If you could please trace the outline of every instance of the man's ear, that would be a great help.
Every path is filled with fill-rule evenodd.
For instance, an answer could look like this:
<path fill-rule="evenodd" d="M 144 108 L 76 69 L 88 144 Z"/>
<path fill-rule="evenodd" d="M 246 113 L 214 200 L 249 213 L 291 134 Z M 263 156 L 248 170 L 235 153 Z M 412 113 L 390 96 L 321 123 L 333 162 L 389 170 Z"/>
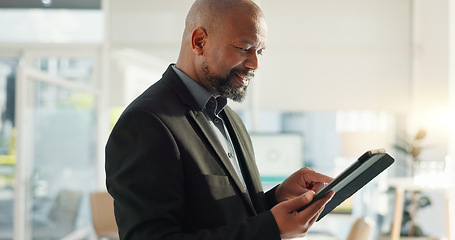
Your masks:
<path fill-rule="evenodd" d="M 203 55 L 203 49 L 206 43 L 207 38 L 207 34 L 205 30 L 202 28 L 196 28 L 192 33 L 191 40 L 192 48 L 193 52 L 197 55 Z"/>

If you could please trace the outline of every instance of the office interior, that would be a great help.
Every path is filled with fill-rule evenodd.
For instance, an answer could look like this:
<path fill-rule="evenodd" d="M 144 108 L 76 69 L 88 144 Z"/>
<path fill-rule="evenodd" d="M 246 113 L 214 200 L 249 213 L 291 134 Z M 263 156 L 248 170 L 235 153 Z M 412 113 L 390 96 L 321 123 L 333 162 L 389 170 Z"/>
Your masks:
<path fill-rule="evenodd" d="M 336 176 L 366 150 L 384 147 L 395 159 L 395 163 L 333 212 L 314 225 L 303 239 L 350 239 L 355 221 L 362 219 L 367 223 L 368 236 L 359 239 L 455 239 L 454 206 L 455 124 L 455 0 L 255 0 L 265 14 L 269 28 L 267 49 L 260 58 L 260 68 L 251 84 L 247 98 L 243 103 L 228 102 L 241 117 L 251 134 L 265 190 L 272 187 L 298 168 L 308 166 L 327 175 Z M 0 3 L 0 239 L 98 239 L 93 224 L 90 197 L 92 193 L 106 191 L 104 169 L 104 147 L 111 128 L 127 104 L 150 85 L 157 81 L 169 64 L 177 60 L 185 16 L 193 1 L 187 0 L 80 0 L 76 1 L 64 0 L 20 1 L 6 0 Z"/>

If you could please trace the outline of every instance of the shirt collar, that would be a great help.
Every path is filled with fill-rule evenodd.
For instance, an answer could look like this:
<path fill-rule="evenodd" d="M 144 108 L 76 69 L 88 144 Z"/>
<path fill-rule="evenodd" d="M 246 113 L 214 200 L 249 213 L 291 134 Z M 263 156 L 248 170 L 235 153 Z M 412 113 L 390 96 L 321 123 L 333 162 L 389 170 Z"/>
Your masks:
<path fill-rule="evenodd" d="M 171 66 L 184 84 L 188 89 L 190 93 L 196 101 L 199 108 L 201 108 L 197 110 L 201 111 L 207 108 L 207 104 L 209 104 L 211 98 L 216 99 L 216 101 L 211 101 L 216 104 L 215 114 L 218 115 L 223 109 L 227 104 L 227 99 L 223 97 L 219 97 L 215 98 L 210 92 L 187 75 L 179 69 L 174 65 Z"/>

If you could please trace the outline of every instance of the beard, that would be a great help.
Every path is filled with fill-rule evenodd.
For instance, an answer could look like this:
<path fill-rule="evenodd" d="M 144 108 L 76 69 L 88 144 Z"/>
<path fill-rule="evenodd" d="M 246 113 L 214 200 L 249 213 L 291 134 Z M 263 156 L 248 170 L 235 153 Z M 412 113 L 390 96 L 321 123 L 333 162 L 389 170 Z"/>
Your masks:
<path fill-rule="evenodd" d="M 232 69 L 227 77 L 217 76 L 212 74 L 208 66 L 206 64 L 202 69 L 206 79 L 208 80 L 217 93 L 222 97 L 228 98 L 234 101 L 238 102 L 242 102 L 245 98 L 247 93 L 247 89 L 249 84 L 245 86 L 238 86 L 240 87 L 235 86 L 235 81 L 236 73 L 243 76 L 247 76 L 249 82 L 252 77 L 254 77 L 254 73 L 250 71 L 245 71 L 237 69 Z"/>

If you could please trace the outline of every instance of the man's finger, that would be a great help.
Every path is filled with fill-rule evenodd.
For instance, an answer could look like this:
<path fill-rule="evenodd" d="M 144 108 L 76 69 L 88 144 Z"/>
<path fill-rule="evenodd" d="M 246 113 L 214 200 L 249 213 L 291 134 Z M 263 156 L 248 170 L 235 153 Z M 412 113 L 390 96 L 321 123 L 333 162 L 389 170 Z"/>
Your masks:
<path fill-rule="evenodd" d="M 310 221 L 312 225 L 317 219 L 318 219 L 320 215 L 323 211 L 326 205 L 333 197 L 333 196 L 335 193 L 334 191 L 330 191 L 327 195 L 323 197 L 325 198 L 319 199 L 322 200 L 326 198 L 328 198 L 323 205 L 315 215 L 311 221 Z"/>
<path fill-rule="evenodd" d="M 327 202 L 331 200 L 331 199 L 335 193 L 334 191 L 331 191 L 328 193 L 323 197 L 317 201 L 313 203 L 304 210 L 300 212 L 302 219 L 311 219 L 317 215 L 318 215 L 320 214 L 327 203 Z"/>
<path fill-rule="evenodd" d="M 321 189 L 327 185 L 327 183 L 318 182 L 314 182 L 312 188 L 310 189 L 316 192 L 316 193 Z"/>
<path fill-rule="evenodd" d="M 307 183 L 312 182 L 318 182 L 327 183 L 333 180 L 333 178 L 317 172 L 311 169 L 309 169 L 303 168 L 305 180 Z"/>
<path fill-rule="evenodd" d="M 314 224 L 314 223 L 318 218 L 322 212 L 324 208 L 321 208 L 313 217 L 310 221 L 310 223 L 309 221 L 310 226 Z"/>
<path fill-rule="evenodd" d="M 302 207 L 311 202 L 315 193 L 313 192 L 315 191 L 308 191 L 298 197 L 296 197 L 285 202 L 285 204 L 289 211 L 294 211 Z"/>

